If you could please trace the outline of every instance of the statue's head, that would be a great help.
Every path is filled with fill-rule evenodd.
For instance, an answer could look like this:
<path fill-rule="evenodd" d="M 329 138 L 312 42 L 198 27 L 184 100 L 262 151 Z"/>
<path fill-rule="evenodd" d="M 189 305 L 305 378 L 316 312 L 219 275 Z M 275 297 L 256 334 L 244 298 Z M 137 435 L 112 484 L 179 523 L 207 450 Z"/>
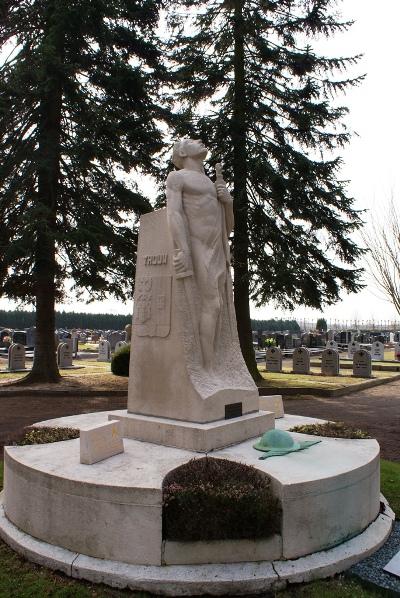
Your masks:
<path fill-rule="evenodd" d="M 174 143 L 172 154 L 172 161 L 175 166 L 179 169 L 184 168 L 184 162 L 185 158 L 190 158 L 204 160 L 208 152 L 207 148 L 204 145 L 201 140 L 196 140 L 184 138 Z"/>

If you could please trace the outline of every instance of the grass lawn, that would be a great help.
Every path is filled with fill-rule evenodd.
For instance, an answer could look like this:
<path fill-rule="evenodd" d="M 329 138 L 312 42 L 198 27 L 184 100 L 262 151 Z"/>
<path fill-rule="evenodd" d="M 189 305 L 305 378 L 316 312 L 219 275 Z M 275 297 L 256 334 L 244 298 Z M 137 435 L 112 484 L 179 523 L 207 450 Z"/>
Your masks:
<path fill-rule="evenodd" d="M 98 362 L 95 360 L 75 360 L 74 365 L 84 366 L 83 368 L 74 370 L 62 369 L 60 371 L 62 378 L 61 382 L 56 385 L 52 384 L 36 384 L 31 386 L 31 388 L 57 390 L 64 388 L 67 390 L 76 389 L 82 390 L 87 389 L 99 391 L 106 390 L 123 390 L 127 389 L 128 381 L 127 377 L 116 376 L 111 373 L 110 363 L 106 362 Z M 4 374 L 0 376 L 0 388 L 2 384 L 7 385 L 8 382 L 19 379 L 27 374 L 22 373 L 11 373 L 7 375 Z M 23 394 L 23 389 L 21 386 L 21 394 Z"/>
<path fill-rule="evenodd" d="M 63 575 L 54 573 L 49 570 L 30 564 L 20 557 L 0 540 L 0 598 L 36 598 L 40 597 L 65 598 L 123 598 L 129 596 L 140 598 L 150 597 L 150 594 L 113 589 L 100 585 L 94 585 L 84 582 L 73 580 Z M 378 598 L 389 595 L 381 590 L 365 586 L 356 579 L 344 576 L 338 576 L 333 579 L 323 580 L 297 586 L 275 593 L 276 598 Z M 400 514 L 400 463 L 381 460 L 381 467 L 382 476 L 381 481 L 382 491 L 395 511 Z M 3 481 L 3 464 L 0 460 L 0 489 Z"/>
<path fill-rule="evenodd" d="M 258 368 L 264 380 L 263 387 L 274 386 L 291 388 L 294 387 L 337 389 L 357 384 L 367 379 L 361 378 L 356 378 L 349 375 L 342 375 L 334 377 L 322 376 L 320 372 L 320 368 L 311 368 L 311 374 L 307 375 L 295 374 L 291 374 L 291 368 L 285 366 L 282 373 L 267 372 L 263 363 Z M 379 371 L 374 371 L 373 376 L 377 378 L 390 378 L 399 374 L 397 372 Z"/>

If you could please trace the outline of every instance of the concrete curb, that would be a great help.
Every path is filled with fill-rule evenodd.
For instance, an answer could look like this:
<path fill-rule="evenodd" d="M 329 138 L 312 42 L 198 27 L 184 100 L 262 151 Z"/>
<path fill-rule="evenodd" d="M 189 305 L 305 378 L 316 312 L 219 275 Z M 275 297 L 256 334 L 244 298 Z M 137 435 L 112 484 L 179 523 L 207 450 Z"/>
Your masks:
<path fill-rule="evenodd" d="M 386 378 L 369 379 L 359 383 L 336 389 L 329 389 L 310 387 L 263 387 L 259 388 L 259 392 L 260 396 L 266 396 L 278 394 L 285 395 L 311 395 L 325 397 L 338 397 L 356 392 L 384 384 L 400 380 L 400 374 Z"/>
<path fill-rule="evenodd" d="M 235 564 L 148 566 L 135 565 L 85 556 L 38 540 L 21 531 L 8 520 L 4 512 L 3 504 L 3 492 L 0 496 L 0 538 L 14 550 L 30 561 L 62 572 L 76 579 L 84 579 L 91 582 L 108 584 L 109 586 L 170 596 L 211 595 L 246 595 L 281 589 L 292 583 L 301 583 L 335 575 L 370 555 L 384 544 L 392 529 L 394 515 L 384 498 L 385 511 L 359 535 L 331 549 L 319 552 L 294 560 L 235 563 Z"/>

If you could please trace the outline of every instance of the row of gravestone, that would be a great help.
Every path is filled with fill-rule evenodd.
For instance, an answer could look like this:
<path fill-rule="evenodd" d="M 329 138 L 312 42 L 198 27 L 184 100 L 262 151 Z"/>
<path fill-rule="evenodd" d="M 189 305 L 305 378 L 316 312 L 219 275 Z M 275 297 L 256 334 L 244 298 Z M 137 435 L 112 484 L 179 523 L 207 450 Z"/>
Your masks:
<path fill-rule="evenodd" d="M 14 343 L 9 347 L 8 356 L 8 371 L 25 371 L 26 367 L 26 354 L 24 345 L 18 343 Z M 57 365 L 61 368 L 69 368 L 73 366 L 73 339 L 65 339 L 65 342 L 59 343 L 57 349 Z M 99 357 L 98 361 L 110 361 L 111 357 L 111 347 L 109 341 L 100 341 L 99 346 Z M 118 341 L 115 346 L 115 351 L 117 351 L 128 344 L 124 341 Z"/>
<path fill-rule="evenodd" d="M 322 352 L 321 359 L 321 374 L 327 376 L 338 376 L 340 369 L 339 352 L 335 349 L 331 348 L 327 348 Z M 353 354 L 353 375 L 359 377 L 371 377 L 372 371 L 372 367 L 371 354 L 367 351 L 360 349 Z M 292 372 L 298 374 L 311 374 L 311 353 L 308 348 L 301 347 L 294 350 L 293 355 L 293 359 Z M 282 372 L 282 367 L 283 355 L 281 349 L 277 347 L 271 347 L 266 350 L 266 370 L 270 372 Z"/>
<path fill-rule="evenodd" d="M 371 349 L 370 353 L 373 361 L 385 361 L 385 355 L 384 350 L 385 348 L 383 343 L 379 341 L 376 341 L 371 344 Z M 348 358 L 352 359 L 355 353 L 361 349 L 360 343 L 353 341 L 348 344 Z M 394 357 L 396 360 L 400 360 L 400 342 L 396 342 L 394 345 Z M 326 344 L 326 348 L 338 350 L 338 344 L 334 341 L 328 341 Z"/>

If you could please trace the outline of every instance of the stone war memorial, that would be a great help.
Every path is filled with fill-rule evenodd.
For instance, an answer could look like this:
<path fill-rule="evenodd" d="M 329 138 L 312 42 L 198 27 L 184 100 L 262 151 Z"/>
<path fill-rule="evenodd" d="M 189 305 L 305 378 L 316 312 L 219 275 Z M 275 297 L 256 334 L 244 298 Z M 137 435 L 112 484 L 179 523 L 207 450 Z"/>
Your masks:
<path fill-rule="evenodd" d="M 50 444 L 5 447 L 5 486 L 0 498 L 0 537 L 27 558 L 76 578 L 123 588 L 170 596 L 262 594 L 284 588 L 288 583 L 321 578 L 343 571 L 379 548 L 391 532 L 394 516 L 380 492 L 379 446 L 375 439 L 356 440 L 313 437 L 311 441 L 287 430 L 310 419 L 283 414 L 281 396 L 261 397 L 246 367 L 239 347 L 230 273 L 229 237 L 233 226 L 233 201 L 224 181 L 221 167 L 217 164 L 215 182 L 204 173 L 203 163 L 208 151 L 199 140 L 185 139 L 175 142 L 172 157 L 175 168 L 166 181 L 167 207 L 141 217 L 138 245 L 127 409 L 89 413 L 40 422 L 36 425 L 80 428 L 81 438 Z M 244 529 L 235 535 L 232 524 L 220 535 L 214 533 L 229 509 L 239 508 L 234 495 L 215 518 L 209 518 L 206 506 L 180 509 L 179 494 L 171 502 L 169 493 L 192 488 L 173 482 L 196 467 L 245 472 L 264 488 L 257 516 L 262 518 L 254 532 L 251 521 L 255 503 L 241 507 L 234 519 Z M 296 348 L 293 369 L 309 372 L 310 358 L 308 349 Z M 196 519 L 200 537 L 183 535 Z M 103 341 L 105 358 L 109 358 L 110 343 Z M 224 483 L 218 478 L 215 492 Z"/>

